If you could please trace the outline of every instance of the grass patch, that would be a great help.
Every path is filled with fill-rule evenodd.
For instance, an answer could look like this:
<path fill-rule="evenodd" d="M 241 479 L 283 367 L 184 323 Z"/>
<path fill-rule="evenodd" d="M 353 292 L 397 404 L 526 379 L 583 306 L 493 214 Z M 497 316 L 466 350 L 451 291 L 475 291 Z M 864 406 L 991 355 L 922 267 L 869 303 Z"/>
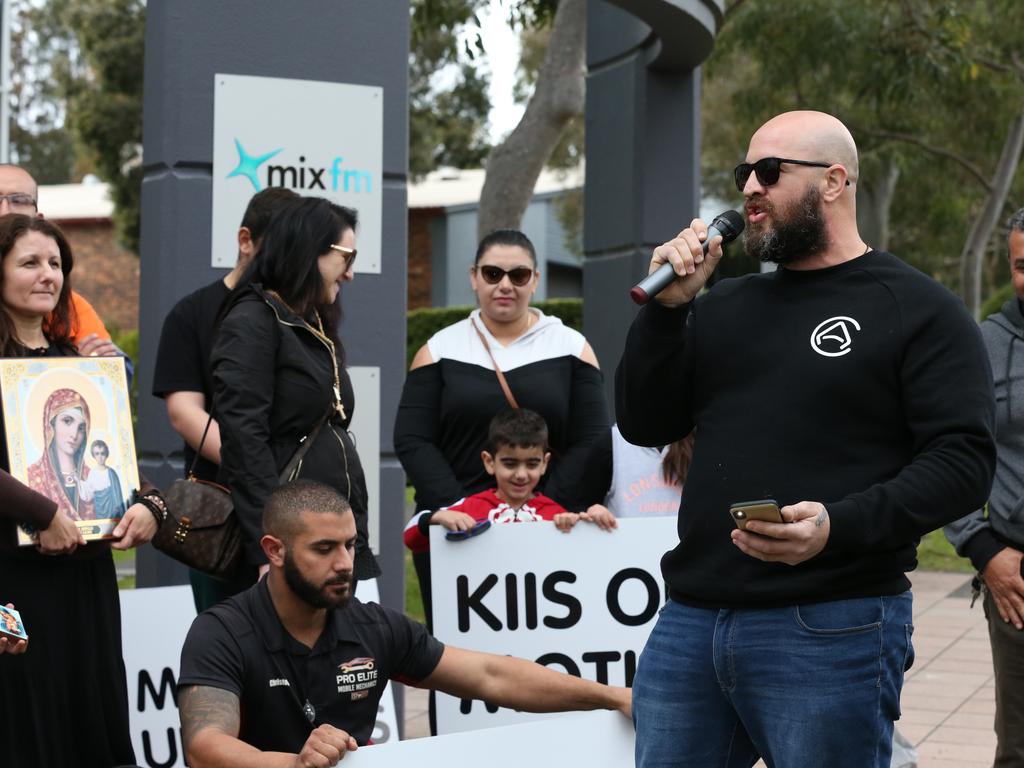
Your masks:
<path fill-rule="evenodd" d="M 918 548 L 918 569 L 926 571 L 938 571 L 971 573 L 975 570 L 969 560 L 958 556 L 953 546 L 947 541 L 941 529 L 927 534 L 921 541 Z"/>

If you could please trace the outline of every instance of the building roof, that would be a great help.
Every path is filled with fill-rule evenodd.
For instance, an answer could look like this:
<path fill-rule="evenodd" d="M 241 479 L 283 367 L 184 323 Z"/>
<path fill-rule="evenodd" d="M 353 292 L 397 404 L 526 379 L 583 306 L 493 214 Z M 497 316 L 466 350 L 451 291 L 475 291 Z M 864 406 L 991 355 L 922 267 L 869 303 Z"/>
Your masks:
<path fill-rule="evenodd" d="M 96 181 L 76 184 L 45 185 L 39 186 L 39 209 L 49 220 L 62 221 L 108 219 L 112 216 L 114 206 L 109 196 L 108 183 Z M 482 169 L 443 169 L 429 173 L 423 180 L 408 185 L 408 208 L 443 208 L 478 203 L 486 172 Z M 582 187 L 584 180 L 583 167 L 566 171 L 546 169 L 540 174 L 534 189 L 534 195 L 557 192 Z"/>
<path fill-rule="evenodd" d="M 108 183 L 98 182 L 52 185 L 43 185 L 39 187 L 39 210 L 49 219 L 57 221 L 74 221 L 111 219 L 114 207 L 109 195 Z"/>
<path fill-rule="evenodd" d="M 409 209 L 422 208 L 443 208 L 478 203 L 486 174 L 483 169 L 443 169 L 429 173 L 422 181 L 408 184 L 408 205 Z M 582 187 L 584 179 L 584 171 L 581 167 L 567 171 L 546 169 L 539 176 L 534 189 L 534 195 L 556 192 Z"/>

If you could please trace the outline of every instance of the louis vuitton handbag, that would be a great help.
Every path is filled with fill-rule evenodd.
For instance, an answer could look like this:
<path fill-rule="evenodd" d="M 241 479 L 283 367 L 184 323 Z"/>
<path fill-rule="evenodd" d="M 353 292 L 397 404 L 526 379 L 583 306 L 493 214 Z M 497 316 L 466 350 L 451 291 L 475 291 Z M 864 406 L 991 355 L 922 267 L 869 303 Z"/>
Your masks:
<path fill-rule="evenodd" d="M 186 478 L 174 481 L 164 496 L 167 509 L 167 515 L 151 542 L 155 548 L 172 558 L 194 569 L 216 578 L 228 579 L 237 571 L 243 560 L 242 534 L 229 489 L 216 483 L 198 479 L 193 474 L 212 420 L 211 414 Z M 281 483 L 288 482 L 298 476 L 303 458 L 328 417 L 326 415 L 303 440 L 279 478 Z"/>

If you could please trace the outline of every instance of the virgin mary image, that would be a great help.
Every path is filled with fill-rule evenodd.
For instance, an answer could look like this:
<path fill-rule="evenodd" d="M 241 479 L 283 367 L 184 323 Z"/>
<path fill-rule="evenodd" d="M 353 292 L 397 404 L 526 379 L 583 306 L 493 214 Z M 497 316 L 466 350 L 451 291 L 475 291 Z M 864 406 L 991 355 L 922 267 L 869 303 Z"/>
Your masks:
<path fill-rule="evenodd" d="M 86 520 L 95 519 L 92 490 L 86 482 L 89 472 L 84 460 L 90 423 L 89 408 L 84 398 L 74 389 L 62 388 L 54 391 L 46 400 L 43 415 L 43 452 L 39 460 L 28 467 L 28 485 L 58 504 L 58 513 L 63 513 L 73 520 Z"/>

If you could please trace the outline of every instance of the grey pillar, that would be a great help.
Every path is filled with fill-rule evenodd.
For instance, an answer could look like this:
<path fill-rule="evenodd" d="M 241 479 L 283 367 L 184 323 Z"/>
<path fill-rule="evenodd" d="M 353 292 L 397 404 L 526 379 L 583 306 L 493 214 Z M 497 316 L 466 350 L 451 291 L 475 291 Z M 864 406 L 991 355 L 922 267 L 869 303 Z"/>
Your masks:
<path fill-rule="evenodd" d="M 382 274 L 360 276 L 343 292 L 345 319 L 341 330 L 351 366 L 379 366 L 381 381 L 381 594 L 383 603 L 401 609 L 403 598 L 403 545 L 404 477 L 392 449 L 391 434 L 405 369 L 407 108 L 409 12 L 406 1 L 366 2 L 359 0 L 306 0 L 299 4 L 265 0 L 151 0 L 147 8 L 144 105 L 144 176 L 142 196 L 139 453 L 143 472 L 163 487 L 182 474 L 181 441 L 168 424 L 163 402 L 150 396 L 155 356 L 163 318 L 179 298 L 225 273 L 210 266 L 214 73 L 280 77 L 381 86 L 384 93 Z M 137 569 L 139 587 L 186 581 L 184 569 L 148 547 L 139 553 Z M 250 119 L 257 122 L 274 104 L 252 103 Z"/>
<path fill-rule="evenodd" d="M 608 396 L 612 403 L 614 374 L 636 306 L 629 300 L 628 289 L 646 273 L 652 249 L 683 229 L 700 209 L 700 63 L 709 55 L 724 10 L 721 0 L 592 0 L 588 4 L 588 64 L 586 118 L 586 160 L 584 235 L 584 329 L 604 369 Z"/>

